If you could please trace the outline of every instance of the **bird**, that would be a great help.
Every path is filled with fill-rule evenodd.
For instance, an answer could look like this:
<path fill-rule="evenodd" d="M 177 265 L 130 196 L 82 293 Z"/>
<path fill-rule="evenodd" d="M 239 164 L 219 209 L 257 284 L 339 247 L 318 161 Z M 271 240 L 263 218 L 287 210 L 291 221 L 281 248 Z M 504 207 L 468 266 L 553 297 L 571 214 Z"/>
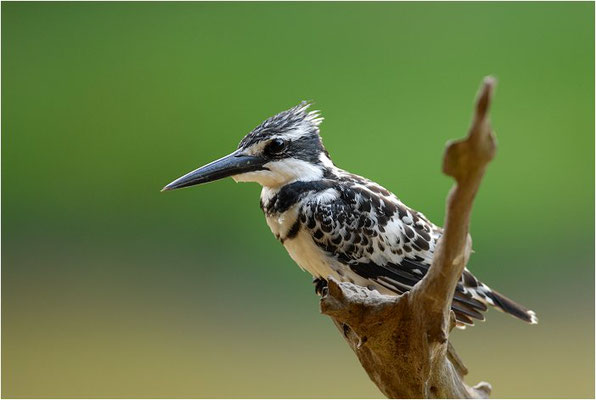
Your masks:
<path fill-rule="evenodd" d="M 394 194 L 375 182 L 337 167 L 323 144 L 319 129 L 323 119 L 319 110 L 310 110 L 312 103 L 304 101 L 265 120 L 242 139 L 235 151 L 188 173 L 165 186 L 161 191 L 168 191 L 206 183 L 229 177 L 238 182 L 255 182 L 261 185 L 260 206 L 270 229 L 299 267 L 312 275 L 317 293 L 321 294 L 330 278 L 343 282 L 348 282 L 385 295 L 398 296 L 412 289 L 426 274 L 431 266 L 433 255 L 443 231 L 420 212 L 408 207 Z M 465 268 L 455 290 L 451 306 L 458 327 L 463 328 L 485 319 L 484 314 L 491 306 L 531 324 L 539 322 L 534 312 L 485 285 Z"/>

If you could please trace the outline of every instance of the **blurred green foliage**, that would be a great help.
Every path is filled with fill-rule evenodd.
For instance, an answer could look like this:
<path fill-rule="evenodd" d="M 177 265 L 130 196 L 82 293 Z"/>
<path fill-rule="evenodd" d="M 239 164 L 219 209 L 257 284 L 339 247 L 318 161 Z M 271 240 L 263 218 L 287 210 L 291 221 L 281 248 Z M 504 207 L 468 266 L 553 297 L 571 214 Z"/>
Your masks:
<path fill-rule="evenodd" d="M 594 397 L 594 3 L 110 3 L 2 3 L 2 396 L 9 397 L 375 397 L 380 395 L 328 320 L 318 314 L 309 276 L 298 269 L 270 234 L 258 207 L 258 186 L 233 184 L 232 180 L 170 193 L 159 193 L 162 186 L 183 173 L 233 150 L 243 135 L 268 116 L 309 98 L 324 112 L 323 139 L 337 165 L 380 182 L 440 225 L 443 219 L 445 196 L 452 182 L 439 172 L 444 142 L 466 134 L 476 91 L 484 75 L 492 74 L 499 79 L 492 115 L 500 146 L 476 201 L 471 230 L 475 249 L 470 268 L 492 286 L 536 310 L 542 323 L 532 327 L 492 311 L 485 323 L 452 336 L 471 373 L 469 381 L 490 380 L 496 397 Z"/>

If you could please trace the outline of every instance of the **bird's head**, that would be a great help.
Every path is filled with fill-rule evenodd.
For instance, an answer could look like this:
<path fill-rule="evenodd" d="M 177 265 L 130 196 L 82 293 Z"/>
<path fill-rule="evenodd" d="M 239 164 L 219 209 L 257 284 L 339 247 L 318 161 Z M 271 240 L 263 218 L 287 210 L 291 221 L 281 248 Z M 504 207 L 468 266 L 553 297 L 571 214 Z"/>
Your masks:
<path fill-rule="evenodd" d="M 210 182 L 230 176 L 237 182 L 257 182 L 263 186 L 275 188 L 297 180 L 309 181 L 319 179 L 323 176 L 325 169 L 333 166 L 319 135 L 319 126 L 323 119 L 317 111 L 307 111 L 310 104 L 305 101 L 266 120 L 244 137 L 234 152 L 188 173 L 165 186 L 163 190 L 171 190 Z"/>

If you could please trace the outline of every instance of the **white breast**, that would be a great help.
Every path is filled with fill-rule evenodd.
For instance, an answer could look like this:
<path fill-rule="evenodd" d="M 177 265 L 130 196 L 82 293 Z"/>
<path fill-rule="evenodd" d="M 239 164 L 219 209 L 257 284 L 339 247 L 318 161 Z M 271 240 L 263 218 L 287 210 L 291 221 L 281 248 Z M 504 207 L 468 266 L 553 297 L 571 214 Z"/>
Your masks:
<path fill-rule="evenodd" d="M 299 205 L 297 204 L 281 214 L 277 215 L 267 215 L 266 218 L 267 223 L 275 237 L 283 240 L 283 244 L 291 257 L 298 265 L 302 269 L 307 271 L 315 277 L 327 277 L 334 272 L 330 265 L 333 261 L 315 244 L 309 232 L 302 228 L 296 236 L 290 239 L 285 239 L 285 237 L 292 226 L 299 217 L 298 212 Z"/>
<path fill-rule="evenodd" d="M 304 270 L 308 271 L 313 277 L 320 277 L 325 278 L 334 273 L 334 269 L 331 268 L 331 259 L 329 259 L 313 241 L 309 233 L 303 230 L 301 230 L 295 238 L 284 241 L 284 246 L 293 260 Z"/>
<path fill-rule="evenodd" d="M 285 237 L 299 217 L 298 211 L 300 206 L 299 202 L 282 214 L 272 215 L 266 215 L 266 221 L 272 232 L 277 238 L 283 240 L 283 244 L 291 257 L 298 265 L 303 270 L 307 271 L 314 277 L 326 279 L 331 276 L 340 281 L 348 281 L 363 286 L 370 286 L 371 282 L 359 276 L 353 272 L 346 266 L 340 263 L 334 258 L 330 257 L 319 247 L 315 243 L 310 233 L 305 227 L 301 227 L 299 233 L 294 237 L 290 239 L 286 239 Z M 336 198 L 337 192 L 333 189 L 317 194 L 318 201 L 332 201 Z M 262 201 L 266 202 L 273 197 L 276 191 L 264 188 L 261 197 Z"/>

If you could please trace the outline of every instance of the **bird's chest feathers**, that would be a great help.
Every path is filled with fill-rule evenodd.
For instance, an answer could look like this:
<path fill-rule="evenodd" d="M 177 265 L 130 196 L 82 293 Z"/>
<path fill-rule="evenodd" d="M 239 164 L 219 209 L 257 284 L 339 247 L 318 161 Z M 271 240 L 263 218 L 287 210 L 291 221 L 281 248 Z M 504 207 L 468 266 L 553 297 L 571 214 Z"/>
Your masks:
<path fill-rule="evenodd" d="M 273 233 L 276 237 L 284 246 L 293 260 L 304 270 L 310 272 L 313 276 L 326 277 L 332 272 L 329 265 L 329 261 L 322 251 L 314 242 L 310 233 L 305 229 L 301 225 L 299 212 L 300 208 L 300 201 L 281 212 L 277 213 L 268 212 L 264 208 L 267 223 Z M 264 189 L 261 198 L 261 203 L 266 205 L 277 194 L 270 189 Z"/>
<path fill-rule="evenodd" d="M 294 208 L 280 214 L 268 215 L 266 213 L 266 221 L 272 232 L 276 237 L 278 239 L 284 242 L 291 230 L 295 223 L 297 223 L 298 215 L 297 211 L 294 206 Z"/>
<path fill-rule="evenodd" d="M 302 269 L 307 271 L 313 276 L 326 278 L 333 272 L 330 267 L 328 258 L 314 242 L 310 233 L 306 230 L 301 228 L 298 214 L 297 207 L 293 207 L 284 213 L 279 215 L 271 216 L 266 217 L 267 222 L 274 235 L 280 240 L 290 256 L 298 265 Z M 297 225 L 299 230 L 294 231 Z"/>
<path fill-rule="evenodd" d="M 297 204 L 282 212 L 272 212 L 268 207 L 279 192 L 279 190 L 266 187 L 264 187 L 261 194 L 261 206 L 265 214 L 267 223 L 275 237 L 283 242 L 288 233 L 292 227 L 297 221 L 298 217 Z"/>

